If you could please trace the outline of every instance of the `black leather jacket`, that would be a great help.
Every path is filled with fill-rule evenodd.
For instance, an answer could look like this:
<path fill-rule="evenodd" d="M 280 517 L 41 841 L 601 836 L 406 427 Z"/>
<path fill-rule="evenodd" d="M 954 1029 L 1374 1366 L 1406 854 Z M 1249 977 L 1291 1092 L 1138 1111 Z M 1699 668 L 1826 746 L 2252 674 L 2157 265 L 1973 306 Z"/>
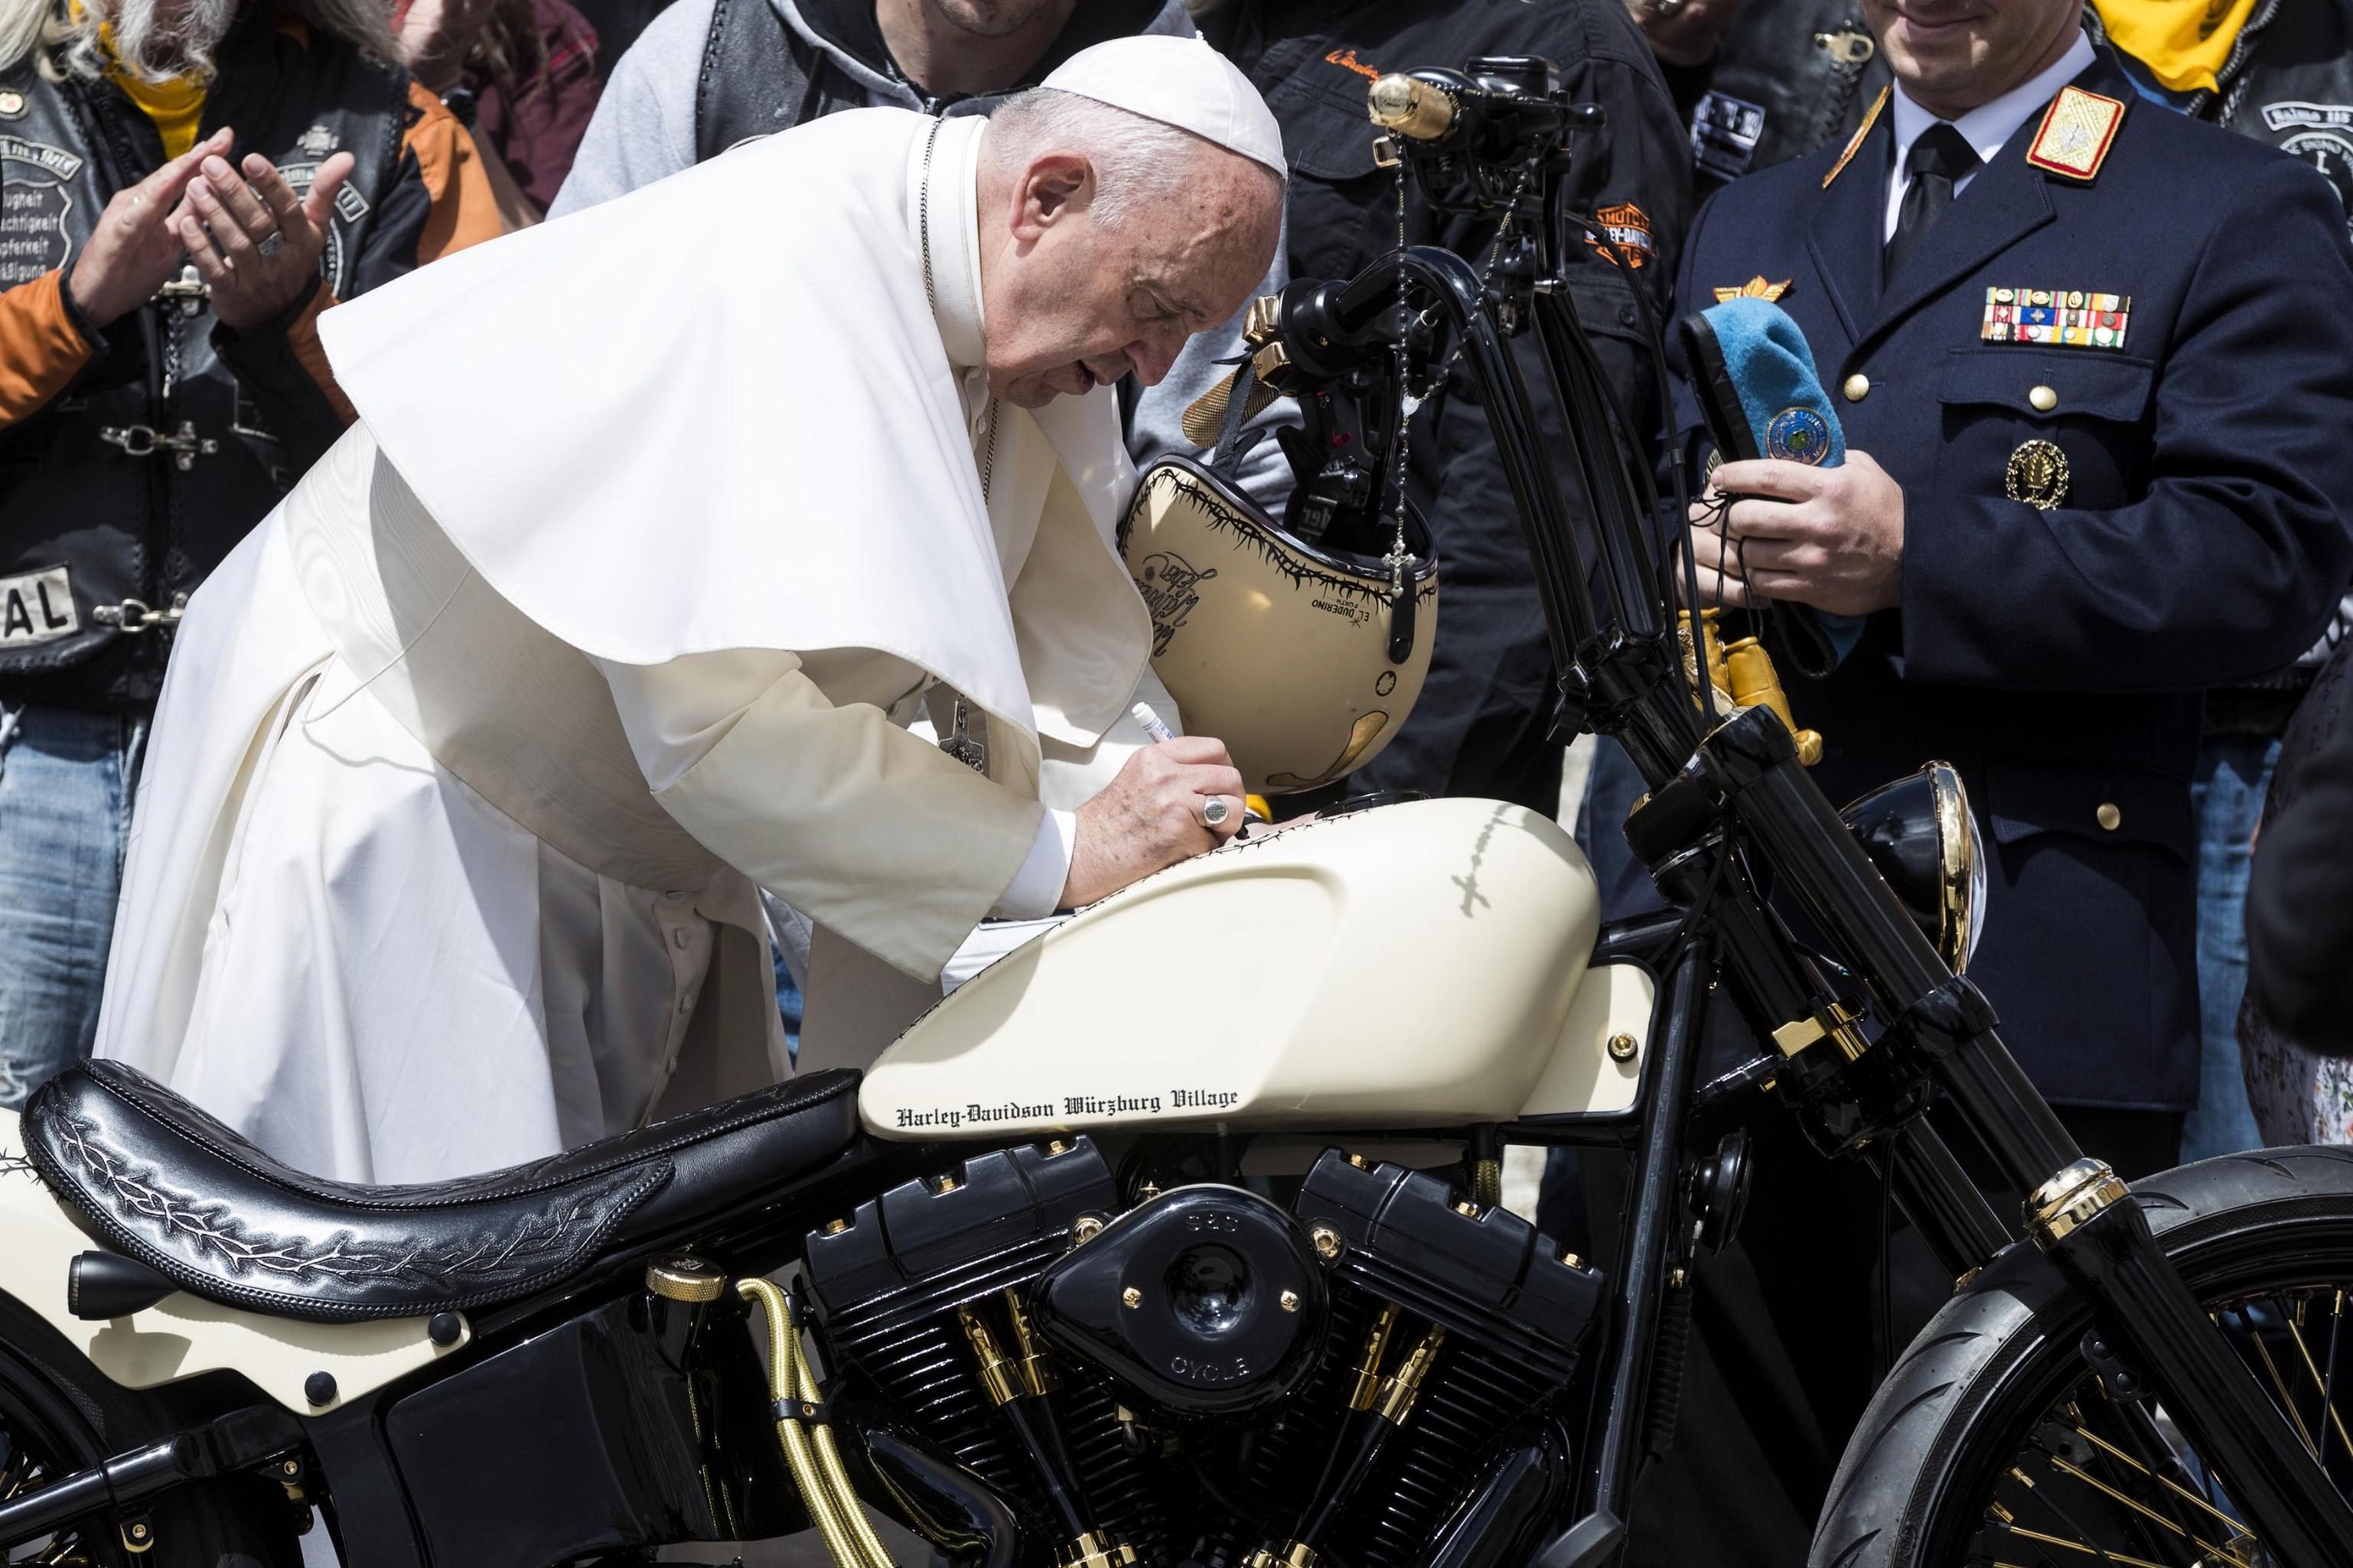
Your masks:
<path fill-rule="evenodd" d="M 1746 0 L 1727 26 L 1713 59 L 1696 68 L 1665 66 L 1665 76 L 1692 130 L 1696 192 L 1701 199 L 1734 178 L 1847 140 L 1891 77 L 1855 0 Z"/>

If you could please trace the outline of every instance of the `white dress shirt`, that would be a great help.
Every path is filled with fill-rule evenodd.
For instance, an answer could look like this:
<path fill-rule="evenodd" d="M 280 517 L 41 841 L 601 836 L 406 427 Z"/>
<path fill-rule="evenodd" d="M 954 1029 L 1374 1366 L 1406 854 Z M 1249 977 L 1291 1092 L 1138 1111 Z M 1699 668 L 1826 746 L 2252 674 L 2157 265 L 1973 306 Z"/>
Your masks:
<path fill-rule="evenodd" d="M 2080 34 L 2060 60 L 2021 85 L 1950 122 L 1978 155 L 1981 166 L 1991 162 L 2016 132 L 2057 96 L 2059 90 L 2093 64 L 2097 57 L 2087 37 Z M 1913 144 L 1938 118 L 1909 99 L 1899 80 L 1893 92 L 1894 160 L 1884 213 L 1883 242 L 1894 238 L 1902 200 L 1911 180 L 1906 166 Z M 1955 182 L 1954 193 L 1957 198 L 1976 177 L 1976 170 Z"/>

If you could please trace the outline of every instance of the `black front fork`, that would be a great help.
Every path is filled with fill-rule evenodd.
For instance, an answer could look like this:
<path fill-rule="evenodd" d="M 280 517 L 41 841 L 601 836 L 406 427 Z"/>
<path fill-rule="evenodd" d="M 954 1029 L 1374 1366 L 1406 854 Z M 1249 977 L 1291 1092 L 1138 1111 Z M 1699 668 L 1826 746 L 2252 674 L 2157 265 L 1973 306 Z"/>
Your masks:
<path fill-rule="evenodd" d="M 1995 1033 L 1993 1012 L 1973 985 L 1953 975 L 1890 893 L 1824 796 L 1800 770 L 1788 732 L 1767 709 L 1746 709 L 1702 742 L 1698 758 L 1711 788 L 1729 803 L 1811 917 L 1868 980 L 1875 1006 L 1891 1023 L 1873 1048 L 1936 1080 L 2018 1189 L 2027 1192 L 2026 1229 L 2084 1298 L 2110 1343 L 2127 1348 L 2163 1394 L 2165 1404 L 2274 1558 L 2295 1568 L 2340 1568 L 2353 1562 L 2353 1512 L 2251 1370 L 2231 1349 L 2153 1236 L 2142 1209 L 2106 1165 L 2085 1157 Z"/>

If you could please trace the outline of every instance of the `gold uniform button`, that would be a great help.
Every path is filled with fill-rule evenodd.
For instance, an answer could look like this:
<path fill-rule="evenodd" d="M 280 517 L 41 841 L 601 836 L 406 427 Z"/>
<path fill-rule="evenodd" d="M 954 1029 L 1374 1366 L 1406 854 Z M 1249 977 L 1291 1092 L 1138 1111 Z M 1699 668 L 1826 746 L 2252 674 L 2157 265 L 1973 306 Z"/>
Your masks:
<path fill-rule="evenodd" d="M 1842 391 L 1847 400 L 1851 402 L 1860 402 L 1867 396 L 1871 388 L 1871 383 L 1867 376 L 1856 372 L 1844 381 Z"/>
<path fill-rule="evenodd" d="M 2058 399 L 2055 390 L 2048 386 L 2038 385 L 2030 390 L 2029 400 L 2033 408 L 2041 412 L 2050 412 L 2055 408 Z"/>
<path fill-rule="evenodd" d="M 2095 819 L 2103 831 L 2115 832 L 2120 827 L 2122 819 L 2120 809 L 2113 802 L 2102 802 L 2095 810 Z"/>

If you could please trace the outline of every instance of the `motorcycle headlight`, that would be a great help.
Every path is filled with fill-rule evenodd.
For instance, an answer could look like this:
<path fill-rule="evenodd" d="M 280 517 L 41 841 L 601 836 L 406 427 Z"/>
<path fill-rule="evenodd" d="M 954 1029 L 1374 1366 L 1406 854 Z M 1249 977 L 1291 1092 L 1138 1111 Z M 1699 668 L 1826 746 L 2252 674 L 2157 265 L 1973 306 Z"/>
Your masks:
<path fill-rule="evenodd" d="M 1886 784 L 1849 804 L 1841 814 L 1886 882 L 1956 974 L 1964 971 L 1982 932 L 1987 861 L 1960 775 L 1948 763 L 1932 762 L 1916 773 Z"/>

